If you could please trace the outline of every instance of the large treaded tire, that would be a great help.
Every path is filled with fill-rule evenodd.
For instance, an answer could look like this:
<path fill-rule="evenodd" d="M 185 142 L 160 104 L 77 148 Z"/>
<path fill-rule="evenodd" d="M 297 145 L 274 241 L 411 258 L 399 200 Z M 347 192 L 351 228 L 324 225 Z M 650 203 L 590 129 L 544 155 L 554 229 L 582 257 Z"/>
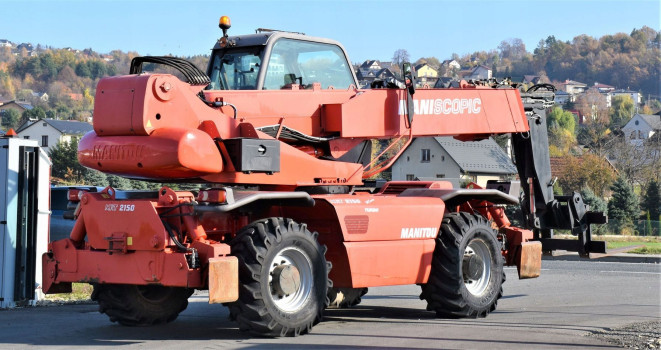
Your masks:
<path fill-rule="evenodd" d="M 111 322 L 117 322 L 125 326 L 148 326 L 167 323 L 176 319 L 180 312 L 186 309 L 188 302 L 188 298 L 193 294 L 193 289 L 152 285 L 141 286 L 135 285 L 101 284 L 95 284 L 91 299 L 99 303 L 99 312 L 108 315 Z"/>
<path fill-rule="evenodd" d="M 317 242 L 317 233 L 311 233 L 305 224 L 299 224 L 290 219 L 280 218 L 269 218 L 256 221 L 241 229 L 230 244 L 232 254 L 239 259 L 239 279 L 240 283 L 239 300 L 227 304 L 230 310 L 230 318 L 237 321 L 241 330 L 264 336 L 296 336 L 310 332 L 311 328 L 322 320 L 322 314 L 327 302 L 326 297 L 327 289 L 332 285 L 327 276 L 331 265 L 325 261 L 326 247 Z M 299 285 L 291 294 L 281 295 L 274 283 L 275 269 L 289 265 L 295 267 L 300 275 Z"/>
<path fill-rule="evenodd" d="M 329 288 L 327 294 L 329 303 L 327 308 L 334 309 L 349 308 L 359 304 L 362 300 L 361 298 L 368 292 L 368 288 Z"/>
<path fill-rule="evenodd" d="M 502 284 L 505 279 L 503 264 L 504 259 L 501 253 L 501 245 L 497 239 L 495 230 L 491 228 L 488 221 L 482 216 L 462 212 L 448 214 L 443 220 L 440 232 L 433 255 L 430 277 L 427 283 L 422 285 L 422 291 L 420 298 L 428 302 L 427 310 L 436 312 L 438 317 L 457 318 L 467 317 L 471 318 L 484 317 L 496 308 L 498 299 L 502 297 Z M 468 277 L 463 265 L 473 250 L 469 247 L 475 247 L 474 251 L 482 251 L 484 256 L 484 268 L 481 274 L 482 278 L 476 278 L 476 283 Z"/>

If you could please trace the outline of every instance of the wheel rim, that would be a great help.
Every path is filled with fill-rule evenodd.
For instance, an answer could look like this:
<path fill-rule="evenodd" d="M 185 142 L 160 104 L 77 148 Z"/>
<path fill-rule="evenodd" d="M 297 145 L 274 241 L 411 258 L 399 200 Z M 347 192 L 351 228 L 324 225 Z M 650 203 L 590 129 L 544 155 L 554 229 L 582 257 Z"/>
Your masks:
<path fill-rule="evenodd" d="M 464 251 L 462 271 L 463 275 L 464 283 L 468 291 L 473 295 L 478 296 L 482 294 L 486 291 L 489 284 L 491 273 L 491 256 L 490 251 L 486 243 L 482 240 L 478 239 L 473 239 L 467 246 Z"/>
<path fill-rule="evenodd" d="M 276 307 L 285 312 L 295 312 L 303 307 L 312 292 L 313 278 L 312 264 L 306 253 L 299 249 L 294 247 L 289 247 L 280 251 L 273 259 L 269 271 L 269 286 L 271 298 Z M 289 282 L 286 288 L 281 287 L 283 283 L 280 279 L 283 275 L 287 275 Z M 292 284 L 292 278 L 294 283 Z"/>

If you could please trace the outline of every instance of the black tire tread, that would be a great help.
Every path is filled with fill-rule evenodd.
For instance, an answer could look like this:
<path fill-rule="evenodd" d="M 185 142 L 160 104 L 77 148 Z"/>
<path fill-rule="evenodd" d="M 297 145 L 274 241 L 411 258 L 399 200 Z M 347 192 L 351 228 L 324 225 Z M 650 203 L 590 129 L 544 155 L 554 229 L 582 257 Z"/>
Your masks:
<path fill-rule="evenodd" d="M 285 234 L 289 235 L 293 234 L 302 237 L 315 246 L 323 259 L 327 248 L 317 242 L 317 232 L 311 233 L 305 224 L 299 224 L 288 218 L 273 217 L 256 221 L 242 228 L 230 243 L 232 254 L 239 259 L 239 279 L 240 285 L 239 300 L 226 304 L 230 311 L 230 318 L 238 323 L 240 330 L 247 331 L 263 336 L 296 336 L 309 333 L 312 327 L 321 321 L 327 301 L 323 299 L 319 304 L 315 317 L 304 324 L 294 327 L 290 327 L 281 323 L 271 315 L 265 302 L 260 283 L 262 268 L 270 248 L 283 240 Z M 317 286 L 325 289 L 332 284 L 328 278 L 328 272 L 330 268 L 330 263 L 326 263 L 324 258 L 326 286 Z"/>
<path fill-rule="evenodd" d="M 151 303 L 143 298 L 138 290 L 138 286 L 132 285 L 104 284 L 95 284 L 91 298 L 93 301 L 97 301 L 99 305 L 99 312 L 107 315 L 111 322 L 117 322 L 125 326 L 149 326 L 167 323 L 174 321 L 182 311 L 186 309 L 188 305 L 188 298 L 193 294 L 193 289 L 180 288 L 176 287 L 162 287 L 167 289 L 168 296 L 163 302 L 155 303 Z"/>
<path fill-rule="evenodd" d="M 474 228 L 481 226 L 492 231 L 488 222 L 484 217 L 463 212 L 447 214 L 442 222 L 441 231 L 436 241 L 436 247 L 433 253 L 431 271 L 428 282 L 422 285 L 422 292 L 419 298 L 428 301 L 427 310 L 436 312 L 437 316 L 449 318 L 470 318 L 485 317 L 491 312 L 496 309 L 498 300 L 502 297 L 503 291 L 501 282 L 496 298 L 487 308 L 475 308 L 466 301 L 461 292 L 463 281 L 460 275 L 453 271 L 452 267 L 460 266 L 463 253 L 459 251 L 465 235 Z M 505 281 L 505 274 L 501 263 L 500 268 L 502 275 L 502 282 Z M 504 262 L 504 257 L 499 256 L 500 261 Z"/>

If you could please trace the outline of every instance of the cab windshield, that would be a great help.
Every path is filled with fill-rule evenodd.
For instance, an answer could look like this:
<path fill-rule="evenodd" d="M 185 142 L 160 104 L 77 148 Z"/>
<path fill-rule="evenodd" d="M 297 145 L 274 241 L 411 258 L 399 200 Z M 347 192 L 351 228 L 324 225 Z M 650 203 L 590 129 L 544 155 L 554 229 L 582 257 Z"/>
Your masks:
<path fill-rule="evenodd" d="M 254 48 L 243 48 L 235 50 L 228 50 L 216 51 L 212 59 L 212 63 L 210 77 L 211 82 L 208 89 L 213 90 L 253 90 L 257 88 L 257 79 L 261 65 L 261 46 Z"/>
<path fill-rule="evenodd" d="M 354 82 L 352 72 L 341 49 L 335 45 L 324 43 L 302 41 L 290 39 L 280 39 L 274 44 L 268 64 L 263 89 L 279 89 L 286 88 L 292 84 L 298 84 L 303 88 L 311 88 L 313 83 L 320 83 L 323 89 L 333 88 L 348 89 Z"/>
<path fill-rule="evenodd" d="M 260 88 L 266 90 L 274 90 L 290 88 L 294 84 L 298 84 L 301 89 L 311 88 L 314 83 L 319 83 L 322 89 L 334 88 L 339 89 L 346 89 L 355 84 L 351 69 L 341 48 L 334 44 L 303 41 L 286 38 L 281 38 L 274 43 L 269 56 L 268 62 L 262 62 L 264 46 L 238 47 L 214 51 L 209 72 L 211 82 L 207 89 L 212 90 L 254 90 Z M 261 69 L 265 69 L 263 84 L 257 84 Z"/>

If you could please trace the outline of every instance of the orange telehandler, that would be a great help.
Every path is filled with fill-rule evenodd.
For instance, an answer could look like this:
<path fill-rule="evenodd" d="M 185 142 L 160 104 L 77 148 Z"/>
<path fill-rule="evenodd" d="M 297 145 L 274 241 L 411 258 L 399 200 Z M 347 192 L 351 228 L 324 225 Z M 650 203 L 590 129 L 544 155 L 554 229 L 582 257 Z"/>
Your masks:
<path fill-rule="evenodd" d="M 94 284 L 93 298 L 114 323 L 135 326 L 172 322 L 185 307 L 194 289 L 209 290 L 209 303 L 224 303 L 241 329 L 271 336 L 290 336 L 306 333 L 321 320 L 324 308 L 356 305 L 368 287 L 419 284 L 429 309 L 442 317 L 483 317 L 496 308 L 504 279 L 503 265 L 517 265 L 520 279 L 539 276 L 542 251 L 564 249 L 581 253 L 606 252 L 603 243 L 591 241 L 590 224 L 606 222 L 603 213 L 591 212 L 579 194 L 554 198 L 549 163 L 545 110 L 554 97 L 552 86 L 536 86 L 522 94 L 517 88 L 493 82 L 462 82 L 456 88 L 415 90 L 415 74 L 408 63 L 403 65 L 404 86 L 385 82 L 382 88 L 360 89 L 345 50 L 335 41 L 290 32 L 258 30 L 256 34 L 228 36 L 229 18 L 223 15 L 219 24 L 224 33 L 213 49 L 206 74 L 185 60 L 169 57 L 139 57 L 132 60 L 130 75 L 104 78 L 97 86 L 94 114 L 94 129 L 79 141 L 78 159 L 83 166 L 129 178 L 160 182 L 200 183 L 198 191 L 175 191 L 165 186 L 157 192 L 117 192 L 110 186 L 99 192 L 71 191 L 70 199 L 78 202 L 73 230 L 67 239 L 52 242 L 43 258 L 45 293 L 70 292 L 72 281 Z M 401 151 L 386 161 L 372 160 L 371 139 L 396 139 L 390 144 L 406 147 L 414 138 L 448 135 L 467 142 L 510 133 L 520 182 L 501 182 L 482 188 L 474 184 L 462 189 L 446 181 L 395 181 L 370 186 L 369 178 L 390 166 Z M 524 218 L 522 228 L 512 226 L 504 213 L 504 205 L 521 205 Z M 143 72 L 143 63 L 166 65 L 174 74 L 160 74 Z M 554 240 L 553 229 L 571 230 L 578 240 Z"/>

